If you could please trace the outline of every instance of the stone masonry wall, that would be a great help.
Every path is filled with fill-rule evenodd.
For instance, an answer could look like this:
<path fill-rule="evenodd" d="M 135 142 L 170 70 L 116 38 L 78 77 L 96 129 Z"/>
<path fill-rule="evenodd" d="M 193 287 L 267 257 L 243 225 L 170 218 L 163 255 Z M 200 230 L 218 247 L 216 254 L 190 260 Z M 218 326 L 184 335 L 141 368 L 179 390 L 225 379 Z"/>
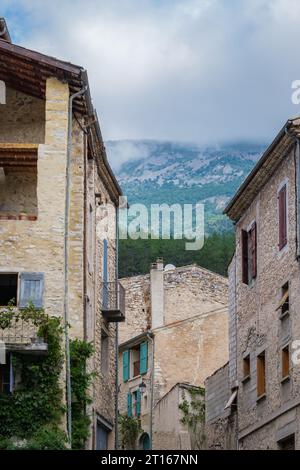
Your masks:
<path fill-rule="evenodd" d="M 281 354 L 282 347 L 300 338 L 300 319 L 297 314 L 300 302 L 299 285 L 300 281 L 299 264 L 296 260 L 295 166 L 294 159 L 294 150 L 286 158 L 259 194 L 238 224 L 236 230 L 237 286 L 236 308 L 237 316 L 237 359 L 239 386 L 239 421 L 240 443 L 243 448 L 277 448 L 275 435 L 280 425 L 278 420 L 285 416 L 290 406 L 294 406 L 300 399 L 300 380 L 299 367 L 291 365 L 290 379 L 282 383 Z M 249 286 L 242 283 L 241 240 L 241 229 L 247 229 L 254 219 L 257 223 L 258 242 L 258 270 L 257 279 Z M 282 182 L 288 182 L 288 246 L 280 252 L 278 245 L 278 190 Z M 266 397 L 258 401 L 257 396 L 256 357 L 264 349 L 266 356 Z M 290 315 L 282 321 L 279 317 L 281 313 L 277 311 L 282 295 L 282 287 L 288 280 L 290 284 Z M 250 353 L 251 365 L 251 379 L 243 383 L 243 357 Z M 296 427 L 296 447 L 300 449 L 300 432 L 298 423 Z M 255 427 L 263 424 L 263 428 L 255 431 Z M 273 422 L 266 424 L 271 417 Z M 274 418 L 279 414 L 280 418 Z"/>
<path fill-rule="evenodd" d="M 45 101 L 26 95 L 10 88 L 6 88 L 6 105 L 0 105 L 0 142 L 13 143 L 45 143 Z"/>

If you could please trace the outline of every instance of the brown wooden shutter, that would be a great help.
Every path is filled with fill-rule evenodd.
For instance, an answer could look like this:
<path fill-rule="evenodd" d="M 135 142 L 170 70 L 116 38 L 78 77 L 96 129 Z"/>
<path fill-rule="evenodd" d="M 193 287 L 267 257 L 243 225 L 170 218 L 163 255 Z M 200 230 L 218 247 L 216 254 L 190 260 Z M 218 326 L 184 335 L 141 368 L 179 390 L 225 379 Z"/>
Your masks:
<path fill-rule="evenodd" d="M 280 250 L 284 248 L 286 246 L 287 242 L 287 189 L 286 185 L 280 190 L 279 195 L 279 248 Z"/>
<path fill-rule="evenodd" d="M 265 352 L 262 352 L 257 358 L 257 396 L 260 397 L 265 394 L 266 390 L 265 368 Z"/>
<path fill-rule="evenodd" d="M 249 279 L 248 272 L 248 232 L 244 230 L 242 230 L 242 277 L 243 283 L 248 284 Z"/>
<path fill-rule="evenodd" d="M 251 241 L 251 247 L 252 265 L 252 277 L 254 280 L 257 276 L 257 225 L 255 221 L 252 226 L 250 231 Z"/>

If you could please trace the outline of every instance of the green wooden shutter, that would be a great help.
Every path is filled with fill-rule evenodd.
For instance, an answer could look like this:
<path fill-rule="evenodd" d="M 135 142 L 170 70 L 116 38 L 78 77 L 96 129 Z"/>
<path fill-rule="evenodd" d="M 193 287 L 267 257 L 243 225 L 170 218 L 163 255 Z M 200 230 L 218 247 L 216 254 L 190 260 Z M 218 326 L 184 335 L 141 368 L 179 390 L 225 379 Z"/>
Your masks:
<path fill-rule="evenodd" d="M 141 394 L 140 390 L 137 390 L 136 393 L 136 415 L 139 417 L 141 414 Z"/>
<path fill-rule="evenodd" d="M 129 380 L 130 376 L 130 354 L 129 350 L 127 350 L 123 352 L 123 378 L 124 382 L 127 382 Z"/>
<path fill-rule="evenodd" d="M 128 417 L 132 417 L 132 397 L 131 393 L 128 393 L 127 398 L 127 413 Z"/>
<path fill-rule="evenodd" d="M 140 346 L 140 375 L 145 374 L 147 373 L 148 365 L 148 344 L 147 342 L 143 342 Z"/>
<path fill-rule="evenodd" d="M 21 308 L 26 308 L 31 301 L 36 308 L 43 308 L 44 279 L 44 273 L 32 273 L 24 272 L 20 274 L 20 283 L 19 306 Z"/>

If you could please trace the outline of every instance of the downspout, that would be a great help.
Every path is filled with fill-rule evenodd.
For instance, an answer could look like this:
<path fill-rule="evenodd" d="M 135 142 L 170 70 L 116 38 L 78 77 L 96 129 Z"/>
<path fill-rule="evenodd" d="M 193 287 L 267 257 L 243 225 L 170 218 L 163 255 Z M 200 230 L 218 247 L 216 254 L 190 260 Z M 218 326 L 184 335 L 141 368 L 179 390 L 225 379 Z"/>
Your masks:
<path fill-rule="evenodd" d="M 118 450 L 119 446 L 118 435 L 119 429 L 118 416 L 119 406 L 118 408 L 119 398 L 119 328 L 118 323 L 116 323 L 115 340 L 115 350 L 116 360 L 115 358 L 116 365 L 115 396 L 115 450 Z M 116 236 L 116 272 L 116 287 L 118 290 L 119 266 L 119 209 L 120 208 L 116 207 L 116 232 L 115 230 Z"/>
<path fill-rule="evenodd" d="M 151 367 L 150 398 L 150 428 L 149 432 L 150 436 L 150 448 L 152 451 L 153 445 L 153 421 L 154 401 L 154 359 L 155 355 L 154 346 L 154 340 L 151 334 L 152 333 L 147 332 L 147 336 L 148 340 L 150 340 L 152 347 L 151 363 Z"/>
<path fill-rule="evenodd" d="M 68 284 L 69 276 L 69 229 L 70 207 L 70 181 L 71 177 L 70 170 L 72 146 L 73 103 L 74 99 L 86 93 L 87 89 L 86 85 L 82 90 L 70 96 L 69 100 L 68 119 L 68 135 L 67 150 L 66 173 L 66 189 L 65 212 L 65 225 L 64 248 L 64 262 L 65 266 L 64 275 L 64 319 L 65 341 L 66 369 L 66 383 L 67 405 L 67 424 L 69 443 L 70 447 L 72 447 L 72 411 L 71 407 L 72 403 L 72 391 L 71 382 L 70 357 L 69 326 L 69 288 Z"/>

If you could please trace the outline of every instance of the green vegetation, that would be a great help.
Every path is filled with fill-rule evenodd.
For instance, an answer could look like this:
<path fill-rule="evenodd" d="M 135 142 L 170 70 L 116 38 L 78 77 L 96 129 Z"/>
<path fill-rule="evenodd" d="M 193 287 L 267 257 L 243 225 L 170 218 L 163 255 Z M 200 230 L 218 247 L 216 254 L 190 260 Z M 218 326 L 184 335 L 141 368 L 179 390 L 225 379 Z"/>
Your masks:
<path fill-rule="evenodd" d="M 59 450 L 67 448 L 67 437 L 62 428 L 63 416 L 66 411 L 63 405 L 63 394 L 60 381 L 64 358 L 62 347 L 63 329 L 61 319 L 47 316 L 43 309 L 36 309 L 31 303 L 26 309 L 16 310 L 13 301 L 0 311 L 0 329 L 11 328 L 14 322 L 24 321 L 32 324 L 38 328 L 37 336 L 44 339 L 48 345 L 48 353 L 43 356 L 36 356 L 14 353 L 13 358 L 14 375 L 21 379 L 13 394 L 0 393 L 0 449 L 12 450 L 16 449 L 35 450 Z M 90 402 L 88 390 L 95 373 L 87 373 L 86 364 L 94 351 L 90 343 L 74 339 L 70 343 L 71 363 L 72 398 L 72 428 L 73 436 L 72 449 L 84 449 L 86 441 L 89 435 L 90 420 L 85 410 Z"/>
<path fill-rule="evenodd" d="M 120 240 L 120 259 L 119 263 L 120 273 L 120 277 L 124 277 L 147 273 L 149 272 L 150 264 L 160 257 L 164 259 L 165 264 L 171 263 L 178 267 L 195 263 L 200 266 L 222 275 L 227 275 L 227 269 L 233 255 L 234 249 L 235 237 L 233 231 L 221 234 L 215 233 L 205 239 L 204 247 L 198 251 L 185 251 L 185 240 L 153 240 L 149 239 L 145 240 L 137 239 L 139 240 Z"/>
<path fill-rule="evenodd" d="M 183 416 L 182 415 L 181 421 L 188 429 L 190 435 L 192 448 L 194 450 L 198 450 L 202 449 L 205 439 L 204 429 L 205 423 L 205 389 L 199 387 L 199 388 L 190 389 L 186 392 L 184 390 L 182 396 L 183 400 L 179 406 Z M 186 398 L 186 393 L 189 393 L 189 399 Z"/>
<path fill-rule="evenodd" d="M 91 403 L 91 399 L 88 393 L 89 387 L 95 375 L 94 373 L 87 373 L 87 360 L 93 355 L 93 346 L 89 343 L 77 339 L 70 342 L 71 368 L 72 396 L 72 449 L 85 449 L 85 444 L 89 436 L 90 424 L 91 424 L 90 419 L 86 412 L 87 405 Z"/>
<path fill-rule="evenodd" d="M 138 436 L 143 432 L 139 419 L 134 417 L 130 417 L 126 415 L 119 415 L 119 421 L 121 440 L 121 448 L 127 450 L 133 450 L 136 448 Z"/>

